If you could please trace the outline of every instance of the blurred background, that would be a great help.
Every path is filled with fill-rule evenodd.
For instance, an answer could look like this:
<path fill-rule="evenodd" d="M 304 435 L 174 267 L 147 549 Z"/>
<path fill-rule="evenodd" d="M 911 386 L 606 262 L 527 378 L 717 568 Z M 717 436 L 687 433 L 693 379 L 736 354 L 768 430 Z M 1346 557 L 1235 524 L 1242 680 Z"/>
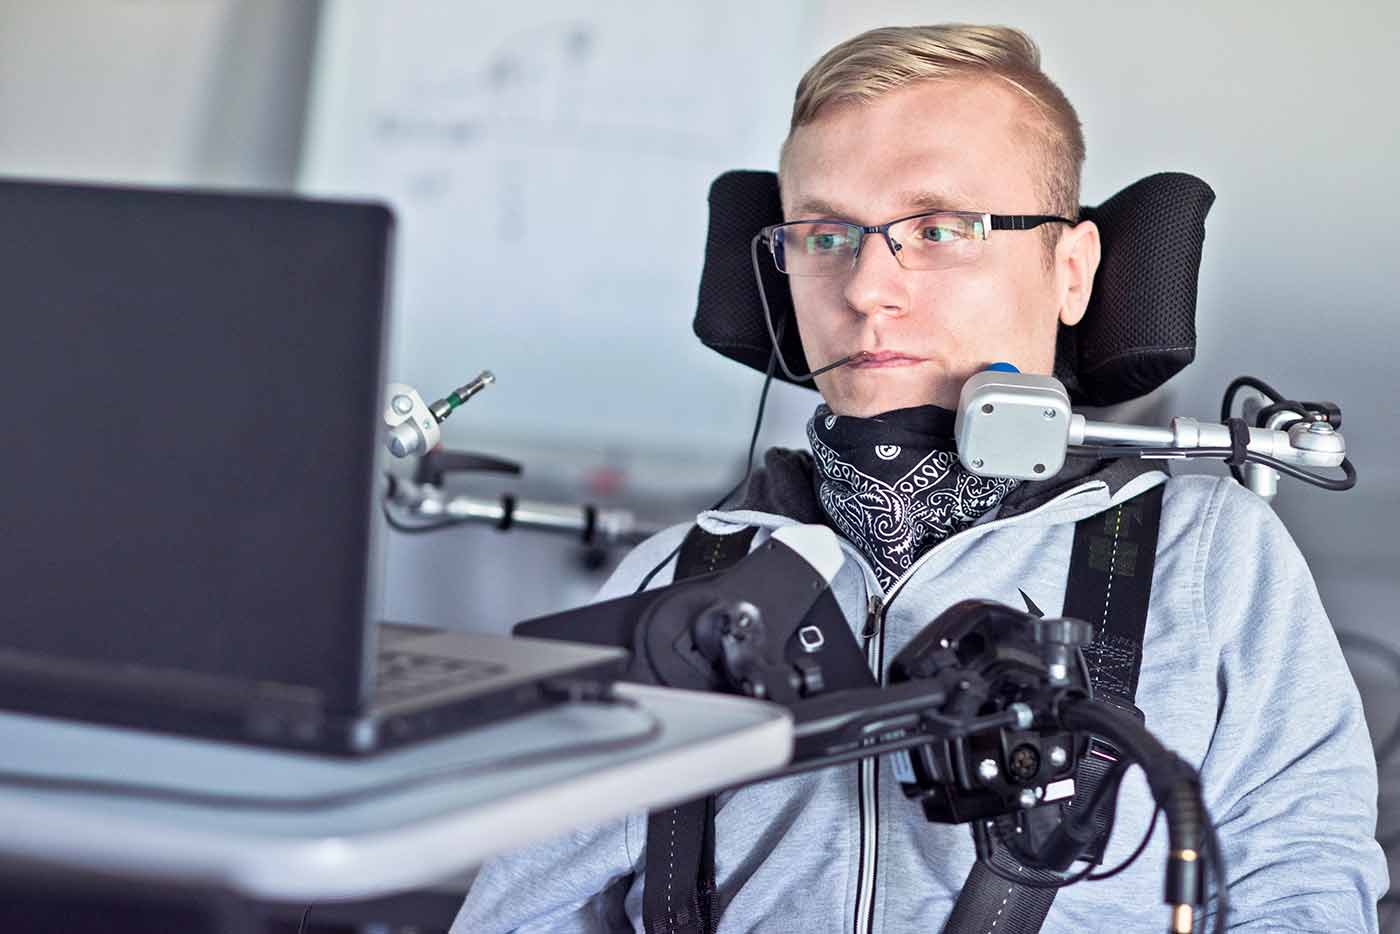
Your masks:
<path fill-rule="evenodd" d="M 1336 628 L 1400 648 L 1400 466 L 1393 348 L 1400 342 L 1396 273 L 1400 251 L 1400 112 L 1392 97 L 1400 5 L 1344 0 L 1328 5 L 1270 0 L 1081 3 L 780 0 L 667 5 L 618 2 L 506 4 L 415 0 L 0 0 L 0 175 L 287 191 L 388 201 L 398 214 L 391 375 L 434 399 L 488 367 L 499 380 L 443 427 L 446 446 L 520 460 L 521 478 L 456 477 L 450 489 L 623 507 L 656 526 L 689 520 L 740 478 L 762 378 L 704 349 L 689 331 L 704 244 L 707 184 L 726 168 L 774 168 L 797 78 L 828 46 L 870 26 L 958 20 L 1018 25 L 1041 44 L 1044 66 L 1078 108 L 1089 144 L 1082 199 L 1092 205 L 1153 171 L 1190 171 L 1215 187 L 1198 298 L 1198 361 L 1154 395 L 1126 407 L 1133 420 L 1164 423 L 1174 413 L 1213 419 L 1227 381 L 1247 372 L 1297 398 L 1338 400 L 1360 484 L 1345 495 L 1283 482 L 1276 506 L 1307 556 Z M 618 558 L 558 535 L 461 526 L 423 536 L 391 535 L 385 568 L 389 617 L 449 627 L 505 631 L 514 621 L 587 601 Z M 1344 640 L 1378 744 L 1395 728 L 1400 706 L 1394 663 L 1383 650 Z M 775 384 L 760 445 L 800 446 L 816 394 Z M 1381 837 L 1400 833 L 1395 769 L 1383 763 Z"/>

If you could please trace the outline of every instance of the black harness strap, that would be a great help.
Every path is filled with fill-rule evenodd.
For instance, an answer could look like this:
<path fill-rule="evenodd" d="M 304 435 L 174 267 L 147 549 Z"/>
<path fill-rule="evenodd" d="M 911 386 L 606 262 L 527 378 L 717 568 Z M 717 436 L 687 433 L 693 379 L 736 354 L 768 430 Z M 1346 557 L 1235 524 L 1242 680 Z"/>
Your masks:
<path fill-rule="evenodd" d="M 1095 640 L 1082 650 L 1097 697 L 1134 710 L 1164 487 L 1160 485 L 1134 499 L 1077 523 L 1066 588 L 1063 615 L 1096 624 Z M 714 875 L 714 800 L 712 796 L 649 815 L 643 905 L 646 934 L 713 934 L 719 914 Z M 978 862 L 972 869 L 946 925 L 943 934 L 1027 934 L 1040 930 L 1057 891 L 1007 883 Z M 675 579 L 709 573 L 734 564 L 748 552 L 756 528 L 725 536 L 713 535 L 693 527 L 680 548 Z M 1088 800 L 1120 753 L 1097 736 L 1076 772 L 1076 801 Z M 1054 873 L 1022 867 L 1000 846 L 993 861 L 1006 872 L 1036 881 L 1057 878 Z M 1095 863 L 1101 862 L 1106 829 L 1112 818 L 1113 801 L 1094 816 L 1100 832 L 1090 853 Z"/>
<path fill-rule="evenodd" d="M 1160 485 L 1115 508 L 1077 523 L 1062 615 L 1095 623 L 1095 639 L 1082 650 L 1097 698 L 1127 708 L 1142 716 L 1134 704 L 1142 658 L 1142 650 L 1156 550 L 1164 485 Z M 973 866 L 944 929 L 944 934 L 1028 934 L 1041 928 L 1058 891 L 1008 883 L 979 862 Z M 1074 802 L 1086 802 L 1121 755 L 1108 741 L 1093 736 L 1089 754 L 1082 759 L 1077 770 Z M 1112 823 L 1115 802 L 1109 799 L 1094 817 L 1099 832 L 1088 855 L 1096 865 L 1102 862 L 1107 827 Z M 992 860 L 1002 870 L 1038 881 L 1053 879 L 1054 874 L 1022 867 L 1001 846 Z"/>
<path fill-rule="evenodd" d="M 715 928 L 714 895 L 714 796 L 706 796 L 648 816 L 643 904 L 644 930 L 649 934 L 711 934 Z"/>
<path fill-rule="evenodd" d="M 697 525 L 691 528 L 681 546 L 677 559 L 674 581 L 713 572 L 730 567 L 748 554 L 753 539 L 758 531 L 757 527 L 749 527 L 732 534 L 718 535 L 706 532 Z"/>
<path fill-rule="evenodd" d="M 1105 513 L 1077 524 L 1063 615 L 1088 621 L 1097 626 L 1094 641 L 1083 650 L 1097 697 L 1133 704 L 1137 687 L 1160 520 L 1164 485 L 1160 485 Z"/>
<path fill-rule="evenodd" d="M 1039 931 L 1055 897 L 1056 890 L 1036 888 L 1012 884 L 998 877 L 978 861 L 973 865 L 943 930 L 944 934 L 978 934 Z M 1014 875 L 1023 875 L 1032 880 L 1047 880 L 1051 874 L 1022 867 L 1001 847 L 995 851 L 992 861 L 1000 869 Z"/>
<path fill-rule="evenodd" d="M 708 796 L 648 815 L 643 900 L 644 929 L 649 934 L 712 934 L 716 925 L 714 854 L 715 796 Z M 758 528 L 748 528 L 730 535 L 713 535 L 695 525 L 686 536 L 678 554 L 674 581 L 709 573 L 734 565 L 747 554 Z"/>

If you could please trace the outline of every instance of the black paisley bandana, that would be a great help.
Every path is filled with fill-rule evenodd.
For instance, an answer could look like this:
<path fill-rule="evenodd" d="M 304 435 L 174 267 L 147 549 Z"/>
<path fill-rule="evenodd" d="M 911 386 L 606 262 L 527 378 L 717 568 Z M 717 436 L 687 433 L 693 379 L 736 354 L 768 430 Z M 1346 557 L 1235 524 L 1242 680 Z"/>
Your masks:
<path fill-rule="evenodd" d="M 932 405 L 901 409 L 870 418 L 835 415 L 822 403 L 808 424 L 808 438 L 814 455 L 816 494 L 826 514 L 836 529 L 860 549 L 872 563 L 882 589 L 888 589 L 926 550 L 968 526 L 999 503 L 1018 483 L 1012 479 L 979 477 L 967 471 L 957 459 L 953 437 L 954 412 Z"/>

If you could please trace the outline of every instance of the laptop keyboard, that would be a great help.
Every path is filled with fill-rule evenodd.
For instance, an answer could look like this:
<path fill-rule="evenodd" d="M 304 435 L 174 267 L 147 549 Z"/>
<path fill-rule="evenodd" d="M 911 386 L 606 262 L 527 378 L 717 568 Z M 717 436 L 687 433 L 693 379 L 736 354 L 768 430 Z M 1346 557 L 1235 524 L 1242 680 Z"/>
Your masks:
<path fill-rule="evenodd" d="M 444 689 L 470 685 L 496 677 L 506 672 L 506 666 L 496 662 L 435 655 L 386 648 L 379 650 L 375 696 L 380 701 L 397 701 L 435 692 Z"/>

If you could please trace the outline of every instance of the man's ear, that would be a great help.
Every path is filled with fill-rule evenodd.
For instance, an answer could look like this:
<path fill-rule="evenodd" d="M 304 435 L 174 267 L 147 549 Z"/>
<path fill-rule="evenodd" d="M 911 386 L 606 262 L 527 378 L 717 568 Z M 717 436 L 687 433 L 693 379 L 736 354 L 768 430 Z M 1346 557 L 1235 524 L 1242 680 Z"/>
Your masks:
<path fill-rule="evenodd" d="M 1058 316 L 1060 323 L 1073 327 L 1081 321 L 1086 311 L 1101 256 L 1101 246 L 1098 228 L 1092 221 L 1082 221 L 1061 235 L 1055 251 L 1055 263 L 1056 283 L 1059 300 Z"/>

